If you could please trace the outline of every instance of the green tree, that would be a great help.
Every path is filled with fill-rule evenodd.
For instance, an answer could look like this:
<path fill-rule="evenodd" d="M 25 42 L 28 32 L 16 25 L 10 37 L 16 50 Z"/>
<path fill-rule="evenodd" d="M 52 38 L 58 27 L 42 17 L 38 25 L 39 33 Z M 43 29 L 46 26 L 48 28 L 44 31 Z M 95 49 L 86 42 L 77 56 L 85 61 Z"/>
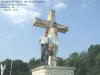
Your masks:
<path fill-rule="evenodd" d="M 28 70 L 28 66 L 27 63 L 22 62 L 24 61 L 19 60 L 16 60 L 12 61 L 12 73 L 11 71 L 12 75 L 28 75 L 29 74 Z M 0 63 L 5 64 L 6 64 L 6 68 L 4 74 L 5 75 L 10 75 L 11 65 L 11 60 L 10 59 L 6 59 L 6 60 Z"/>
<path fill-rule="evenodd" d="M 32 75 L 31 70 L 39 66 L 40 66 L 40 59 L 35 60 L 35 58 L 33 58 L 29 61 L 28 66 L 29 70 L 29 74 Z"/>
<path fill-rule="evenodd" d="M 64 62 L 63 58 L 59 57 L 57 57 L 57 66 L 64 66 Z"/>
<path fill-rule="evenodd" d="M 16 60 L 12 62 L 12 66 L 13 64 L 12 69 L 12 74 L 15 75 L 24 75 L 28 74 L 29 70 L 28 72 L 28 64 L 20 60 Z"/>
<path fill-rule="evenodd" d="M 0 64 L 4 64 L 2 65 L 6 64 L 6 68 L 4 72 L 4 75 L 6 75 L 10 74 L 10 72 L 11 60 L 10 59 L 6 59 L 6 60 L 1 62 Z"/>

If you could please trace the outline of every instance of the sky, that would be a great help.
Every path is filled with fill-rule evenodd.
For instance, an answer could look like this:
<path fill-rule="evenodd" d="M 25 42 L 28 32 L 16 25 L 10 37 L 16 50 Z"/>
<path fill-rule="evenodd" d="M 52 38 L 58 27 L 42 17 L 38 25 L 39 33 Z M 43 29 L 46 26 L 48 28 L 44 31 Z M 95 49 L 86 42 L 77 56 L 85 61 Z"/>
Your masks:
<path fill-rule="evenodd" d="M 39 18 L 47 20 L 48 10 L 53 9 L 56 11 L 56 22 L 60 24 L 66 25 L 69 27 L 69 31 L 64 34 L 58 32 L 58 35 L 59 47 L 57 56 L 64 58 L 68 58 L 73 52 L 77 52 L 79 53 L 83 51 L 87 51 L 91 44 L 92 45 L 100 44 L 100 0 L 41 0 L 44 2 L 42 3 L 27 3 L 27 6 L 22 6 L 18 7 L 16 6 L 17 11 L 4 11 L 0 9 L 0 61 L 2 61 L 8 58 L 13 60 L 20 59 L 28 62 L 31 58 L 35 57 L 36 59 L 40 58 L 41 54 L 40 46 L 38 44 L 39 37 L 42 36 L 45 29 L 40 28 L 32 26 L 33 22 L 35 17 L 39 17 Z M 29 1 L 31 0 L 27 0 L 25 1 Z"/>

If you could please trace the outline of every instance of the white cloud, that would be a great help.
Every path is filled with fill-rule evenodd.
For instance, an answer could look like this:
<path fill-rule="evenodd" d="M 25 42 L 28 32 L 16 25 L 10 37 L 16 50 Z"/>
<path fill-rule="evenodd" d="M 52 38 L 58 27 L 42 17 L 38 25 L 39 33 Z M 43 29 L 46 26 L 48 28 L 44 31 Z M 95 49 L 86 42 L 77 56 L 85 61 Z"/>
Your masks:
<path fill-rule="evenodd" d="M 31 20 L 35 17 L 40 17 L 42 15 L 40 11 L 42 10 L 41 7 L 39 8 L 36 7 L 34 3 L 27 3 L 27 6 L 23 7 L 15 7 L 19 10 L 17 11 L 13 11 L 13 10 L 5 12 L 1 12 L 0 10 L 0 14 L 2 14 L 9 19 L 12 23 L 17 24 L 19 24 L 23 26 L 24 26 L 24 22 Z M 46 1 L 46 2 L 49 6 L 49 3 L 51 8 L 52 6 L 55 10 L 56 9 L 68 8 L 68 4 L 64 4 L 66 3 L 59 1 L 61 0 L 57 1 L 59 0 L 54 0 L 53 2 L 49 0 L 43 0 Z M 52 5 L 51 6 L 51 4 L 52 4 Z M 53 5 L 54 5 L 55 6 L 53 6 Z M 20 24 L 20 23 L 21 23 L 22 24 Z"/>
<path fill-rule="evenodd" d="M 17 24 L 18 23 L 22 23 L 33 18 L 37 16 L 40 16 L 40 13 L 36 11 L 32 11 L 27 9 L 21 8 L 20 7 L 18 11 L 12 11 L 14 10 L 6 12 L 2 12 L 3 16 L 4 15 L 12 21 L 10 22 Z"/>
<path fill-rule="evenodd" d="M 54 9 L 59 9 L 64 8 L 68 8 L 68 4 L 66 4 L 62 2 L 59 2 L 54 5 Z"/>
<path fill-rule="evenodd" d="M 27 21 L 31 20 L 35 17 L 37 17 L 41 16 L 40 12 L 38 10 L 40 9 L 37 10 L 34 4 L 35 3 L 27 3 L 27 6 L 21 7 L 17 7 L 15 8 L 19 10 L 15 11 L 12 10 L 13 8 L 12 9 L 11 7 L 11 11 L 3 11 L 1 12 L 0 10 L 1 15 L 2 14 L 9 19 L 12 23 L 16 24 L 23 23 Z"/>
<path fill-rule="evenodd" d="M 81 6 L 82 8 L 86 8 L 88 6 L 86 4 L 82 4 Z"/>
<path fill-rule="evenodd" d="M 26 21 L 35 17 L 36 16 L 40 16 L 40 13 L 36 11 L 32 11 L 24 8 L 19 8 L 19 10 L 17 11 L 12 11 L 14 10 L 6 12 L 1 12 L 14 23 L 16 24 L 17 23 L 22 23 Z"/>

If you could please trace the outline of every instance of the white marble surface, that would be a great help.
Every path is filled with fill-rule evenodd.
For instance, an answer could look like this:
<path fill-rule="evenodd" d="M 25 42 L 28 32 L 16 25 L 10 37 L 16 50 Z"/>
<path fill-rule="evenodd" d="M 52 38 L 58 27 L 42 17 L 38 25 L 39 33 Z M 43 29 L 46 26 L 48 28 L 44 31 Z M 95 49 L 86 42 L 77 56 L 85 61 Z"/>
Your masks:
<path fill-rule="evenodd" d="M 32 75 L 74 75 L 74 72 L 75 68 L 73 67 L 69 67 L 55 66 L 49 66 L 43 65 L 45 66 L 41 66 L 37 68 L 30 70 L 32 71 Z"/>

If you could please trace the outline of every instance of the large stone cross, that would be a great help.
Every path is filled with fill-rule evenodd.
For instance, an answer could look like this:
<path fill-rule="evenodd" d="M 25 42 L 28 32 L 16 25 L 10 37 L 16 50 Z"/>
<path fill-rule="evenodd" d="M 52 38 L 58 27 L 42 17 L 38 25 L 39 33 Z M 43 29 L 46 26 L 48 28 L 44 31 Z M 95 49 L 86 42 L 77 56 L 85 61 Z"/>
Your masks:
<path fill-rule="evenodd" d="M 48 20 L 44 20 L 36 17 L 33 23 L 33 26 L 35 26 L 47 29 L 49 33 L 48 32 L 48 36 L 51 40 L 51 48 L 54 52 L 54 56 L 53 57 L 49 56 L 49 60 L 48 63 L 49 61 L 48 65 L 52 65 L 55 66 L 56 64 L 56 57 L 58 49 L 58 45 L 57 32 L 59 32 L 64 33 L 68 31 L 68 26 L 66 26 L 59 24 L 55 22 L 55 10 L 51 10 L 53 9 L 49 10 L 48 15 Z"/>
<path fill-rule="evenodd" d="M 34 20 L 33 25 L 34 26 L 35 26 L 47 29 L 51 27 L 53 24 L 54 21 L 55 23 L 55 10 L 51 10 L 53 9 L 49 10 L 48 15 L 48 20 L 44 20 L 36 17 Z M 56 27 L 57 25 L 58 32 L 60 32 L 64 33 L 68 31 L 68 26 L 60 25 L 62 24 L 57 24 Z"/>

